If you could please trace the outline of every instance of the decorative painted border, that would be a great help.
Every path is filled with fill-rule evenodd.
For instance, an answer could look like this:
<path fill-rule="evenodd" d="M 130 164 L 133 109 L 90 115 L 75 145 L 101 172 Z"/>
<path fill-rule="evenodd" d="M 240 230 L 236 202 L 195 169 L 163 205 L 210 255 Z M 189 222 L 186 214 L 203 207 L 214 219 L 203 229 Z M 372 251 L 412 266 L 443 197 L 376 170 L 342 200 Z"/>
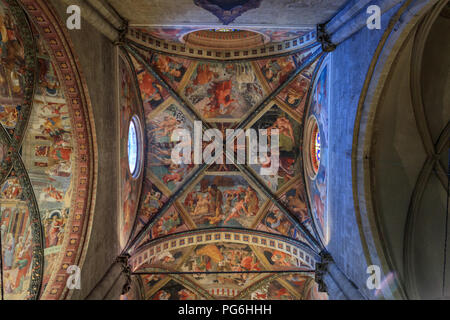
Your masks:
<path fill-rule="evenodd" d="M 320 259 L 314 252 L 301 243 L 285 237 L 265 233 L 252 230 L 237 229 L 231 228 L 228 229 L 222 228 L 212 230 L 205 229 L 181 233 L 162 238 L 157 239 L 142 247 L 130 258 L 129 263 L 133 271 L 136 271 L 152 257 L 166 251 L 210 243 L 222 242 L 243 244 L 272 249 L 283 252 L 296 258 L 298 263 L 297 267 L 304 267 L 302 264 L 315 270 L 315 265 Z"/>
<path fill-rule="evenodd" d="M 239 293 L 239 291 L 235 289 L 226 288 L 222 287 L 218 287 L 214 288 L 209 288 L 208 291 L 211 296 L 216 296 L 232 298 L 237 296 Z"/>
<path fill-rule="evenodd" d="M 72 46 L 62 25 L 54 11 L 49 5 L 47 1 L 39 0 L 20 0 L 24 9 L 44 40 L 57 72 L 62 81 L 73 128 L 73 136 L 75 143 L 74 151 L 76 160 L 74 174 L 74 183 L 76 187 L 73 194 L 70 211 L 71 215 L 67 224 L 67 232 L 64 239 L 63 247 L 55 267 L 56 272 L 52 274 L 45 291 L 41 293 L 41 299 L 57 299 L 67 297 L 68 291 L 65 285 L 68 275 L 65 270 L 71 265 L 81 265 L 85 259 L 83 250 L 87 245 L 91 227 L 94 195 L 96 187 L 95 152 L 95 137 L 93 133 L 92 110 L 83 77 L 77 66 L 78 62 L 74 56 Z"/>
<path fill-rule="evenodd" d="M 269 57 L 276 55 L 285 55 L 292 54 L 296 51 L 300 50 L 309 45 L 313 44 L 316 40 L 317 32 L 314 30 L 298 38 L 281 42 L 268 44 L 257 48 L 238 50 L 212 50 L 189 47 L 182 43 L 176 43 L 154 38 L 144 32 L 132 28 L 127 29 L 126 39 L 131 41 L 148 49 L 158 52 L 200 59 L 225 60 L 234 60 L 251 59 Z"/>

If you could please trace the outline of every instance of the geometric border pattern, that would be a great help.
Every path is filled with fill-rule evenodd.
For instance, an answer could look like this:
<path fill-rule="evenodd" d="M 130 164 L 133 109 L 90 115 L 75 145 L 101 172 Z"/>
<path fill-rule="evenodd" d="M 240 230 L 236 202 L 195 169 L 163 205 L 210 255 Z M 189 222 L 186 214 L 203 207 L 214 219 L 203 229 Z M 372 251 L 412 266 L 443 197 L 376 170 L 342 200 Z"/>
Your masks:
<path fill-rule="evenodd" d="M 316 42 L 316 31 L 312 31 L 302 36 L 297 38 L 276 43 L 271 43 L 257 48 L 238 50 L 220 50 L 198 49 L 187 46 L 183 43 L 175 43 L 153 38 L 149 35 L 134 28 L 129 28 L 126 35 L 126 38 L 138 45 L 143 46 L 147 49 L 168 54 L 184 56 L 191 58 L 217 60 L 234 60 L 267 58 L 272 56 L 293 54 Z"/>
<path fill-rule="evenodd" d="M 162 239 L 158 239 L 142 247 L 134 253 L 129 261 L 132 270 L 135 271 L 153 257 L 163 252 L 203 244 L 220 242 L 244 244 L 271 249 L 283 252 L 295 258 L 297 262 L 297 267 L 303 267 L 307 266 L 312 270 L 316 268 L 315 264 L 321 258 L 305 245 L 291 239 L 271 234 L 267 234 L 250 230 L 231 229 L 201 230 L 178 234 Z"/>

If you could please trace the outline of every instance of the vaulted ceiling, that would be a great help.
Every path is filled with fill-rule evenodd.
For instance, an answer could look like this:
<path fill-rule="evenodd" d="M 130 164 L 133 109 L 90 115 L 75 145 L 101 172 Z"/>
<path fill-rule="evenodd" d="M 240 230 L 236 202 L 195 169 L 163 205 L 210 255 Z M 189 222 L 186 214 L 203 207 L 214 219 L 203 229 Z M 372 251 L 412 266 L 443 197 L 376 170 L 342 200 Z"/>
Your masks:
<path fill-rule="evenodd" d="M 0 0 L 0 230 L 2 299 L 62 299 L 70 296 L 66 283 L 70 266 L 83 266 L 91 231 L 105 227 L 93 222 L 93 213 L 109 207 L 93 208 L 97 195 L 118 192 L 119 200 L 108 204 L 118 213 L 107 232 L 117 231 L 112 257 L 126 258 L 134 288 L 123 299 L 327 299 L 327 295 L 319 291 L 314 272 L 328 243 L 328 173 L 330 89 L 330 56 L 317 25 L 329 21 L 347 1 L 257 0 L 183 0 L 178 1 L 110 0 L 111 10 L 104 14 L 103 37 L 115 62 L 101 66 L 116 72 L 116 78 L 95 77 L 110 84 L 102 93 L 100 81 L 86 85 L 65 26 L 59 21 L 68 1 L 50 6 L 43 0 Z M 356 195 L 358 180 L 345 192 L 350 202 L 372 203 L 370 224 L 375 223 L 378 237 L 371 235 L 388 262 L 386 282 L 395 277 L 409 298 L 431 298 L 443 296 L 449 279 L 446 267 L 448 180 L 446 173 L 449 129 L 448 44 L 442 37 L 449 29 L 449 3 L 441 0 L 409 34 L 386 75 L 376 112 L 369 117 L 374 129 L 366 132 L 369 145 L 364 173 L 365 193 L 358 201 Z M 178 142 L 173 133 L 184 129 L 193 138 L 187 156 L 193 158 L 211 149 L 206 135 L 213 133 L 221 146 L 227 143 L 226 133 L 229 129 L 262 132 L 270 138 L 273 130 L 279 130 L 279 170 L 269 175 L 261 173 L 272 165 L 268 155 L 256 163 L 248 163 L 250 152 L 244 154 L 247 161 L 237 163 L 236 159 L 252 138 L 250 133 L 219 163 L 174 163 L 172 155 Z M 119 170 L 117 186 L 96 186 L 98 176 L 96 132 L 89 95 L 112 95 L 109 106 L 118 109 L 117 135 L 99 135 L 105 144 L 117 142 L 114 172 Z M 364 6 L 356 4 L 342 14 L 347 18 L 364 16 Z M 362 236 L 367 230 L 364 220 L 347 223 Z M 348 245 L 347 232 L 335 227 L 334 233 L 343 234 L 335 247 Z M 336 22 L 343 16 L 337 15 L 335 28 L 353 33 L 352 20 L 343 26 Z M 114 10 L 129 23 L 117 28 L 112 17 Z M 339 257 L 342 271 L 353 271 L 345 257 Z M 365 74 L 366 70 L 356 56 L 354 68 Z M 346 79 L 340 85 L 355 88 L 355 79 Z M 345 150 L 348 163 L 357 161 L 349 156 L 354 145 Z M 355 128 L 352 123 L 342 135 L 350 136 Z M 97 115 L 97 123 L 103 121 L 104 108 Z M 344 111 L 357 111 L 357 106 L 345 106 Z M 373 58 L 376 70 L 384 63 Z M 398 2 L 392 1 L 385 11 L 393 9 Z M 344 217 L 355 215 L 352 206 Z M 93 28 L 79 31 L 80 38 Z M 337 50 L 348 50 L 340 41 Z M 110 38 L 107 25 L 115 28 Z M 78 49 L 85 60 L 89 53 Z M 377 79 L 369 72 L 366 81 Z M 203 135 L 196 151 L 194 143 Z M 338 221 L 339 208 L 332 211 Z M 347 104 L 340 96 L 334 100 Z M 334 197 L 343 197 L 337 189 Z M 334 150 L 342 147 L 335 141 Z"/>
<path fill-rule="evenodd" d="M 327 58 L 316 38 L 315 24 L 326 20 L 341 3 L 323 3 L 302 13 L 305 24 L 289 28 L 248 27 L 242 28 L 214 28 L 217 18 L 189 2 L 196 25 L 178 27 L 175 17 L 168 25 L 146 25 L 143 18 L 172 10 L 165 2 L 154 4 L 152 11 L 136 10 L 137 1 L 127 8 L 125 2 L 113 2 L 113 6 L 126 18 L 131 9 L 143 16 L 130 19 L 130 24 L 145 24 L 129 28 L 119 44 L 117 62 L 119 112 L 120 190 L 118 229 L 121 256 L 127 256 L 139 291 L 135 297 L 149 299 L 324 299 L 314 279 L 315 265 L 324 246 L 326 223 L 326 169 L 328 86 Z M 2 299 L 58 299 L 67 297 L 68 289 L 65 285 L 71 266 L 82 265 L 92 225 L 92 200 L 95 196 L 95 141 L 91 129 L 90 100 L 76 61 L 71 52 L 71 45 L 53 10 L 40 0 L 1 0 L 0 5 L 0 30 L 2 35 L 0 96 L 1 268 Z M 193 135 L 199 122 L 201 135 L 211 129 L 223 134 L 229 129 L 262 131 L 270 138 L 275 130 L 279 131 L 279 150 L 270 152 L 279 158 L 279 170 L 268 175 L 261 172 L 271 166 L 269 156 L 256 162 L 176 164 L 171 161 L 171 154 L 176 144 L 171 134 L 177 129 L 185 129 Z M 275 8 L 302 7 L 299 3 L 278 3 L 250 1 L 260 17 Z M 228 159 L 246 145 L 240 142 Z M 246 23 L 255 25 L 257 20 L 250 15 Z M 201 143 L 200 151 L 208 149 L 207 143 Z M 294 17 L 286 17 L 285 23 L 294 21 Z M 179 2 L 178 10 L 187 4 Z"/>
<path fill-rule="evenodd" d="M 251 299 L 292 299 L 323 298 L 312 278 L 319 252 L 323 249 L 324 229 L 324 190 L 317 190 L 327 183 L 324 172 L 319 173 L 320 184 L 315 182 L 317 172 L 307 175 L 303 155 L 309 156 L 310 141 L 303 142 L 307 122 L 317 118 L 324 133 L 323 120 L 326 116 L 319 108 L 326 109 L 326 70 L 321 47 L 311 38 L 306 44 L 299 41 L 303 34 L 292 37 L 288 41 L 298 41 L 300 48 L 276 57 L 264 56 L 251 60 L 233 55 L 236 60 L 223 60 L 224 55 L 193 59 L 182 52 L 169 54 L 151 48 L 148 44 L 163 40 L 165 32 L 155 33 L 140 29 L 129 32 L 129 41 L 124 45 L 120 55 L 121 112 L 122 212 L 121 236 L 124 253 L 129 253 L 132 273 L 138 276 L 141 292 L 146 299 Z M 202 130 L 215 129 L 224 136 L 227 129 L 280 129 L 280 167 L 277 173 L 270 175 L 260 175 L 262 165 L 225 163 L 176 165 L 170 160 L 175 144 L 172 139 L 173 130 L 185 129 L 193 135 L 196 121 L 201 121 Z M 136 116 L 142 124 L 143 155 L 140 174 L 133 176 L 128 167 L 127 145 L 129 124 Z M 210 45 L 240 35 L 241 30 L 209 30 Z M 174 43 L 180 38 L 167 34 L 166 41 Z M 315 202 L 311 208 L 308 190 L 311 190 Z M 320 83 L 320 89 L 316 89 L 315 82 Z M 209 143 L 203 143 L 203 151 Z"/>
<path fill-rule="evenodd" d="M 84 240 L 91 211 L 91 196 L 93 192 L 93 144 L 88 112 L 88 102 L 84 95 L 82 82 L 64 33 L 56 21 L 56 17 L 44 7 L 33 1 L 24 1 L 30 10 L 28 17 L 17 1 L 0 1 L 1 54 L 0 75 L 0 159 L 1 167 L 0 174 L 1 192 L 0 196 L 1 260 L 1 299 L 61 299 L 66 288 L 60 284 L 66 279 L 68 266 L 80 264 L 80 253 L 85 247 Z"/>
<path fill-rule="evenodd" d="M 447 294 L 449 270 L 445 268 L 446 260 L 445 252 L 447 239 L 446 222 L 446 211 L 448 215 L 448 179 L 446 175 L 449 153 L 450 110 L 446 101 L 449 101 L 450 75 L 449 42 L 441 39 L 439 35 L 450 32 L 450 21 L 447 14 L 449 6 L 444 3 L 431 12 L 418 27 L 413 30 L 399 53 L 384 91 L 384 96 L 376 122 L 377 129 L 373 134 L 374 143 L 372 149 L 373 163 L 371 175 L 374 182 L 372 190 L 382 230 L 383 240 L 386 244 L 393 270 L 397 270 L 398 276 L 403 282 L 405 294 L 414 299 L 434 299 Z"/>

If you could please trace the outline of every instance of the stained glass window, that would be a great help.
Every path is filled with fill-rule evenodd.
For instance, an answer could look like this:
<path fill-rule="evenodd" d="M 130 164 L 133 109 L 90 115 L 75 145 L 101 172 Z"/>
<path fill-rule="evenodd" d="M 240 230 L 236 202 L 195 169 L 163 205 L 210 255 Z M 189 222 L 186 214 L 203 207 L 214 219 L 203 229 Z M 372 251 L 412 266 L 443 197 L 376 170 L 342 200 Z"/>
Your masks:
<path fill-rule="evenodd" d="M 212 31 L 217 32 L 235 32 L 239 31 L 239 29 L 223 28 L 219 28 L 215 29 L 212 29 Z"/>
<path fill-rule="evenodd" d="M 317 173 L 319 169 L 320 163 L 321 150 L 320 135 L 319 127 L 318 127 L 317 123 L 315 123 L 313 129 L 311 139 L 312 139 L 311 144 L 311 160 L 314 172 L 315 173 Z"/>
<path fill-rule="evenodd" d="M 137 130 L 135 122 L 132 120 L 130 123 L 128 135 L 128 158 L 129 168 L 132 175 L 135 175 L 138 165 L 138 141 Z"/>
<path fill-rule="evenodd" d="M 321 150 L 320 139 L 320 134 L 319 130 L 317 130 L 315 140 L 315 147 L 317 162 L 321 163 L 320 162 L 320 154 Z"/>

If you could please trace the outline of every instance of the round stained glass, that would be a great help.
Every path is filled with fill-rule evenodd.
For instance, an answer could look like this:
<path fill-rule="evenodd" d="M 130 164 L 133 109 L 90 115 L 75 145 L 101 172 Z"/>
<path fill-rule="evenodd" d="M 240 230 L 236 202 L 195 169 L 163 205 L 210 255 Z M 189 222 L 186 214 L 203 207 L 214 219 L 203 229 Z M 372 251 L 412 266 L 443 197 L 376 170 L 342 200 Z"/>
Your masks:
<path fill-rule="evenodd" d="M 129 169 L 131 173 L 133 176 L 137 173 L 138 163 L 138 135 L 136 125 L 133 119 L 130 123 L 129 127 L 128 136 L 128 159 Z"/>
<path fill-rule="evenodd" d="M 310 153 L 311 157 L 311 161 L 314 173 L 317 174 L 320 165 L 321 147 L 319 126 L 318 128 L 317 122 L 314 122 L 314 125 L 312 129 L 311 142 L 311 148 Z"/>
<path fill-rule="evenodd" d="M 320 140 L 320 132 L 318 129 L 316 134 L 315 141 L 315 149 L 316 159 L 319 164 L 320 162 L 321 149 Z"/>
<path fill-rule="evenodd" d="M 217 29 L 212 29 L 212 31 L 217 32 L 235 32 L 239 31 L 239 29 L 225 28 L 215 28 Z"/>

